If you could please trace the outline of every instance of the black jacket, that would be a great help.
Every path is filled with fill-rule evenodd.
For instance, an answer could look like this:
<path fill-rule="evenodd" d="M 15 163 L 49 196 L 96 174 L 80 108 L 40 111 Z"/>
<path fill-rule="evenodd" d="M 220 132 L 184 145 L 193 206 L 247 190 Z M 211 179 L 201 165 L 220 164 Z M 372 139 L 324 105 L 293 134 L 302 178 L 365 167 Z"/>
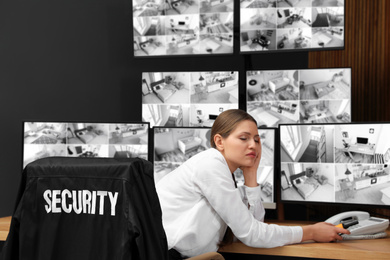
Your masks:
<path fill-rule="evenodd" d="M 168 259 L 168 252 L 166 236 L 162 224 L 162 214 L 153 179 L 153 165 L 148 161 L 140 159 L 76 158 L 52 157 L 39 160 L 30 164 L 24 169 L 21 183 L 8 237 L 3 248 L 2 259 L 37 259 L 41 260 L 50 259 L 60 260 L 65 259 L 138 259 Z"/>

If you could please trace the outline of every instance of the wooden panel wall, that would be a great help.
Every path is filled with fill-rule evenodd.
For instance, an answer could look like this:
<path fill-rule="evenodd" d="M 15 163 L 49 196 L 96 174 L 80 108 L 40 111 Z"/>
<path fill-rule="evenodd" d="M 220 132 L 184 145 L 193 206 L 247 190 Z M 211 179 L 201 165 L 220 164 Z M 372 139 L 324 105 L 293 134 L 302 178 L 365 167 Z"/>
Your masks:
<path fill-rule="evenodd" d="M 352 121 L 390 121 L 390 69 L 389 65 L 390 57 L 390 0 L 346 0 L 346 4 L 345 8 L 346 12 L 345 23 L 346 28 L 345 35 L 345 49 L 341 51 L 321 51 L 309 53 L 308 64 L 309 68 L 343 67 L 352 67 Z"/>

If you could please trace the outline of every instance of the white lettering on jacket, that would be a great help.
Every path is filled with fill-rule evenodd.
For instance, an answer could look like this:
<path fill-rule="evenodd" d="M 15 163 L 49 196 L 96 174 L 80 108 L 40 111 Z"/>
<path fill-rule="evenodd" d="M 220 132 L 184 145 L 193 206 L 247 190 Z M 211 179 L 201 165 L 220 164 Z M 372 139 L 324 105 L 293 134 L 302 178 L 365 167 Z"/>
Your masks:
<path fill-rule="evenodd" d="M 104 215 L 104 209 L 105 201 L 108 201 L 110 204 L 110 215 L 115 216 L 116 211 L 116 207 L 118 196 L 118 192 L 102 191 L 76 190 L 69 191 L 68 189 L 63 190 L 44 190 L 43 197 L 46 202 L 44 206 L 47 213 L 59 213 L 63 212 L 67 213 L 71 213 L 72 211 L 77 214 L 96 214 L 96 209 L 99 208 L 99 215 Z M 108 200 L 106 199 L 108 194 Z"/>

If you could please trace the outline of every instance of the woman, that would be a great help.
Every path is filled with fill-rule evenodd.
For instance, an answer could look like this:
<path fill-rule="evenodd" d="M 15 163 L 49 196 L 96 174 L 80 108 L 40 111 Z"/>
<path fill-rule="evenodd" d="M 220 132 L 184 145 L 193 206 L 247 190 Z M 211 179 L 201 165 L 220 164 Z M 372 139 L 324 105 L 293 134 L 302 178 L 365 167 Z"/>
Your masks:
<path fill-rule="evenodd" d="M 224 237 L 227 227 L 232 230 L 234 236 L 247 245 L 253 247 L 276 247 L 308 240 L 313 240 L 319 242 L 327 242 L 343 239 L 338 233 L 350 233 L 346 230 L 326 223 L 319 223 L 303 227 L 270 225 L 263 223 L 265 212 L 260 199 L 260 188 L 257 182 L 257 169 L 259 165 L 261 154 L 261 145 L 256 122 L 250 115 L 240 109 L 232 109 L 221 113 L 215 121 L 211 130 L 210 140 L 212 148 L 193 156 L 178 168 L 163 178 L 157 185 L 157 189 L 163 213 L 163 224 L 168 240 L 171 256 L 190 257 L 217 250 Z M 242 169 L 245 181 L 241 192 L 236 188 L 232 173 L 238 168 Z"/>

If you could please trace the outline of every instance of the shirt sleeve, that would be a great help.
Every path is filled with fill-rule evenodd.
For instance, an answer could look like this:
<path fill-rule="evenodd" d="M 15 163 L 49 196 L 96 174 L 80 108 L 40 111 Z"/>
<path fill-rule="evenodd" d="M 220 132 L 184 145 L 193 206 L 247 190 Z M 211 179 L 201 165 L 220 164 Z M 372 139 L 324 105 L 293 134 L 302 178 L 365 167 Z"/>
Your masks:
<path fill-rule="evenodd" d="M 303 234 L 302 228 L 298 226 L 294 227 L 288 226 L 270 225 L 262 222 L 255 218 L 247 207 L 241 200 L 240 191 L 235 187 L 228 167 L 220 161 L 214 160 L 204 166 L 199 167 L 193 181 L 200 193 L 205 197 L 216 212 L 231 229 L 236 237 L 245 244 L 252 247 L 259 247 L 268 248 L 286 245 L 300 242 Z M 260 198 L 249 187 L 247 195 L 249 205 Z"/>

